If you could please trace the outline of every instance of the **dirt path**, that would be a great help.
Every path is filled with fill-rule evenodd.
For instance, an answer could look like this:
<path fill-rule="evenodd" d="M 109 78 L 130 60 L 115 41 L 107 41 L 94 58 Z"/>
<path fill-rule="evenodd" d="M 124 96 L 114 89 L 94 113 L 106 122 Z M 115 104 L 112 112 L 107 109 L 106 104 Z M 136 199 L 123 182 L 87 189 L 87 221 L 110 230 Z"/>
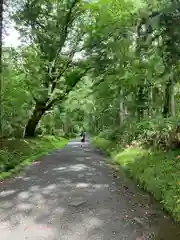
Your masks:
<path fill-rule="evenodd" d="M 158 204 L 153 203 L 149 196 L 141 191 L 130 181 L 123 176 L 117 177 L 113 174 L 114 170 L 107 165 L 106 157 L 93 150 L 93 149 L 87 142 L 82 148 L 79 142 L 73 142 L 69 143 L 64 149 L 53 153 L 48 156 L 44 157 L 43 161 L 34 165 L 28 169 L 20 176 L 5 182 L 0 185 L 0 240 L 40 240 L 44 239 L 53 240 L 137 240 L 149 239 L 166 240 L 176 240 L 180 239 L 180 228 L 176 227 L 159 209 Z"/>

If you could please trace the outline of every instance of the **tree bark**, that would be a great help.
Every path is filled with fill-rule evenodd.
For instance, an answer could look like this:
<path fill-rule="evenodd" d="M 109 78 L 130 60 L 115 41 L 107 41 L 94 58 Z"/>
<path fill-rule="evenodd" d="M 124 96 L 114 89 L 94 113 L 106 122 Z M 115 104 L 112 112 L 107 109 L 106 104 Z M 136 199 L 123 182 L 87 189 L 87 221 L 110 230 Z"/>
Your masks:
<path fill-rule="evenodd" d="M 152 85 L 149 89 L 148 103 L 147 110 L 147 114 L 149 118 L 152 114 L 152 110 L 153 96 L 153 88 Z"/>
<path fill-rule="evenodd" d="M 3 24 L 3 0 L 0 0 L 0 82 L 1 80 L 0 85 L 0 136 L 3 136 L 3 131 L 2 127 L 3 125 L 2 121 L 3 113 L 3 105 L 2 100 L 3 102 L 2 95 L 2 89 L 3 85 L 2 78 L 2 40 Z"/>
<path fill-rule="evenodd" d="M 144 96 L 144 88 L 143 83 L 141 86 L 140 84 L 137 94 L 137 115 L 138 121 L 142 120 L 144 116 L 144 108 L 145 110 L 144 106 L 144 102 L 145 104 L 144 99 L 145 101 Z"/>
<path fill-rule="evenodd" d="M 36 103 L 36 104 L 33 112 L 25 128 L 25 132 L 24 136 L 27 137 L 34 137 L 35 135 L 35 131 L 38 124 L 42 116 L 43 116 L 47 109 L 46 108 L 46 104 L 41 104 L 37 102 Z"/>
<path fill-rule="evenodd" d="M 0 0 L 0 62 L 1 60 L 0 65 L 0 74 L 2 71 L 2 39 L 3 25 L 3 0 Z"/>
<path fill-rule="evenodd" d="M 171 87 L 171 96 L 170 103 L 171 115 L 174 116 L 176 115 L 176 111 L 175 96 L 175 90 L 174 92 L 175 89 L 174 82 L 172 82 Z"/>
<path fill-rule="evenodd" d="M 175 116 L 175 105 L 174 92 L 174 88 L 173 79 L 170 77 L 168 82 L 166 83 L 165 90 L 165 94 L 163 110 L 163 117 L 166 118 L 171 116 Z"/>
<path fill-rule="evenodd" d="M 168 82 L 165 87 L 165 96 L 163 110 L 163 117 L 166 118 L 170 115 L 170 90 L 169 92 L 170 88 L 170 83 Z"/>
<path fill-rule="evenodd" d="M 119 123 L 120 125 L 123 124 L 124 120 L 124 110 L 123 95 L 123 91 L 121 88 L 120 92 L 120 96 L 119 111 Z"/>

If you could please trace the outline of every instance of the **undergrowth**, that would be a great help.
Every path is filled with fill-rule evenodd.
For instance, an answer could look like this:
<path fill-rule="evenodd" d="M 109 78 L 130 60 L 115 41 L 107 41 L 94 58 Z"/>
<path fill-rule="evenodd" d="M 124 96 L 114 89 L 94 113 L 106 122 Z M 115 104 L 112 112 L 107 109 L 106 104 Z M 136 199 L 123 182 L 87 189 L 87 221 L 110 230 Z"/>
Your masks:
<path fill-rule="evenodd" d="M 31 164 L 32 162 L 36 160 L 40 157 L 49 153 L 49 151 L 61 148 L 66 145 L 67 141 L 66 139 L 60 137 L 48 136 L 38 137 L 40 138 L 30 139 L 6 139 L 2 140 L 1 144 L 0 155 L 0 180 L 3 180 L 17 173 L 24 167 Z"/>
<path fill-rule="evenodd" d="M 130 124 L 126 123 L 121 128 L 112 130 L 107 129 L 106 131 L 102 132 L 96 137 L 93 138 L 94 143 L 97 147 L 106 151 L 112 157 L 113 161 L 121 166 L 128 174 L 138 182 L 140 186 L 150 193 L 159 201 L 163 204 L 165 210 L 171 214 L 174 218 L 176 220 L 180 222 L 180 150 L 179 145 L 180 141 L 179 132 L 179 127 L 177 121 L 172 119 L 154 119 L 147 121 L 142 121 L 138 123 Z"/>

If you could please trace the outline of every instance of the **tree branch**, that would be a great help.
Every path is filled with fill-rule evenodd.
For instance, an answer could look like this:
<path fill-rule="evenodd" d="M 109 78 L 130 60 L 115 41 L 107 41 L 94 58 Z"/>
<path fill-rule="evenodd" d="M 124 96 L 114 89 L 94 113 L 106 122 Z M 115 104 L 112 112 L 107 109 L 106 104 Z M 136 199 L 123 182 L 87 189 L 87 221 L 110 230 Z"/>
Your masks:
<path fill-rule="evenodd" d="M 60 46 L 62 46 L 59 48 L 63 49 L 61 48 L 63 47 L 67 37 L 68 33 L 68 28 L 71 22 L 72 13 L 74 8 L 75 8 L 76 4 L 79 3 L 79 0 L 73 0 L 71 6 L 69 7 L 69 11 L 66 16 L 64 26 L 63 35 L 62 37 Z"/>
<path fill-rule="evenodd" d="M 74 56 L 77 51 L 77 50 L 79 39 L 78 40 L 76 46 L 77 47 L 74 47 L 72 51 L 70 53 L 68 57 L 69 57 L 69 59 L 66 63 L 63 69 L 61 70 L 52 83 L 51 90 L 51 92 L 52 94 L 56 86 L 58 80 L 65 72 L 71 63 L 72 63 L 73 59 Z"/>
<path fill-rule="evenodd" d="M 64 96 L 60 97 L 54 99 L 49 102 L 45 108 L 46 111 L 50 109 L 55 103 L 56 102 L 64 100 L 63 99 L 63 97 Z"/>
<path fill-rule="evenodd" d="M 54 103 L 58 102 L 59 101 L 64 101 L 65 99 L 66 98 L 67 98 L 69 93 L 71 92 L 78 83 L 82 77 L 83 76 L 84 76 L 91 67 L 87 67 L 89 68 L 86 68 L 84 72 L 80 78 L 79 79 L 79 80 L 74 83 L 73 84 L 71 87 L 72 88 L 67 88 L 65 93 L 63 93 L 65 94 L 52 100 L 48 103 L 45 109 L 48 110 L 54 105 Z"/>

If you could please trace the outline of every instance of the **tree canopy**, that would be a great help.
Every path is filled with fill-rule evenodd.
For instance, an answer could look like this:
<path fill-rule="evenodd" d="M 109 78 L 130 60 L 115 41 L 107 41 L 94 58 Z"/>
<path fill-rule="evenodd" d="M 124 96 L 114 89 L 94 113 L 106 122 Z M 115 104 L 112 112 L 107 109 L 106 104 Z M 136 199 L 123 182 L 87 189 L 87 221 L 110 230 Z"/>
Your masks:
<path fill-rule="evenodd" d="M 28 162 L 37 158 L 39 153 L 46 152 L 55 147 L 61 147 L 65 145 L 68 139 L 79 136 L 83 129 L 91 135 L 91 140 L 99 147 L 112 154 L 112 159 L 128 172 L 142 187 L 150 192 L 164 204 L 164 208 L 174 216 L 176 220 L 180 220 L 180 190 L 179 186 L 180 164 L 178 160 L 180 156 L 180 83 L 179 79 L 180 67 L 180 0 L 51 0 L 8 0 L 1 1 L 0 10 L 0 30 L 1 78 L 0 147 L 0 179 L 9 176 L 23 166 L 24 158 Z M 11 22 L 20 36 L 20 44 L 16 46 L 5 44 L 6 29 Z"/>
<path fill-rule="evenodd" d="M 110 132 L 115 138 L 128 132 L 128 142 L 138 137 L 140 126 L 145 128 L 145 135 L 154 128 L 159 129 L 162 123 L 165 129 L 168 124 L 178 127 L 179 107 L 178 99 L 179 95 L 179 67 L 180 1 L 160 1 L 130 0 L 126 1 L 110 0 L 89 1 L 69 0 L 60 1 L 56 0 L 26 0 L 17 2 L 16 6 L 11 6 L 11 20 L 15 22 L 16 29 L 21 35 L 22 45 L 16 48 L 4 47 L 3 52 L 4 79 L 3 104 L 4 111 L 3 115 L 4 135 L 23 135 L 29 137 L 35 135 L 36 130 L 47 131 L 64 131 L 77 132 L 84 126 L 93 134 L 105 133 Z M 134 133 L 131 132 L 134 126 Z"/>

